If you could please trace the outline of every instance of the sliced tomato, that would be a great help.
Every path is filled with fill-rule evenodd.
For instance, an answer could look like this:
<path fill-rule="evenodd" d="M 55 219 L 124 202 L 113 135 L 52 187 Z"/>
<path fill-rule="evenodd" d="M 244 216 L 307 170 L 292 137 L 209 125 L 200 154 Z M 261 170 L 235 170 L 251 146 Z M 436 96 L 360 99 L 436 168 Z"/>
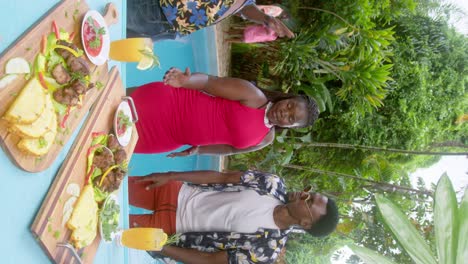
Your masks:
<path fill-rule="evenodd" d="M 72 42 L 75 36 L 75 32 L 72 32 L 69 36 L 69 41 Z"/>
<path fill-rule="evenodd" d="M 92 138 L 94 138 L 105 135 L 107 134 L 104 132 L 93 132 L 92 134 Z"/>
<path fill-rule="evenodd" d="M 52 21 L 52 30 L 54 33 L 57 40 L 61 39 L 60 38 L 60 34 L 59 29 L 55 21 L 56 20 Z"/>
<path fill-rule="evenodd" d="M 68 106 L 65 114 L 60 124 L 61 129 L 62 128 L 65 128 L 65 124 L 70 115 L 71 108 L 72 107 Z"/>

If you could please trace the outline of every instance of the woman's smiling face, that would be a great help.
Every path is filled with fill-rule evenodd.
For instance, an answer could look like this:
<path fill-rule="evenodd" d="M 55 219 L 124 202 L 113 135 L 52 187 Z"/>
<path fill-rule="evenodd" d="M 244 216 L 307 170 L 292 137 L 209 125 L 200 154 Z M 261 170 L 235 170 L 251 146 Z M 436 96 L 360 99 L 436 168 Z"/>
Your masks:
<path fill-rule="evenodd" d="M 266 114 L 270 124 L 275 125 L 281 127 L 298 127 L 303 126 L 307 123 L 308 113 L 307 106 L 305 101 L 297 98 L 292 98 L 286 99 L 274 103 Z"/>

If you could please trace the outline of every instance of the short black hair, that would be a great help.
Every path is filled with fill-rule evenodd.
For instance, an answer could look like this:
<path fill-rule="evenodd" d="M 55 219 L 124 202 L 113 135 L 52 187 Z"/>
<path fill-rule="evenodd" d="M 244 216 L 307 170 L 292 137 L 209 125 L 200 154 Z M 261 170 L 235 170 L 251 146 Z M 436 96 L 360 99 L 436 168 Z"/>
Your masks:
<path fill-rule="evenodd" d="M 312 126 L 318 118 L 318 117 L 320 113 L 317 103 L 312 97 L 305 95 L 301 95 L 298 97 L 300 97 L 306 102 L 306 106 L 308 111 L 308 119 L 306 124 L 301 127 L 303 127 Z"/>
<path fill-rule="evenodd" d="M 312 126 L 319 117 L 320 111 L 317 103 L 315 99 L 301 92 L 297 96 L 296 94 L 284 93 L 279 91 L 275 91 L 259 88 L 264 94 L 270 102 L 275 103 L 283 100 L 290 99 L 299 100 L 305 102 L 308 114 L 307 122 L 303 125 L 299 127 L 305 127 Z"/>
<path fill-rule="evenodd" d="M 302 94 L 300 95 L 294 95 L 290 97 L 288 97 L 282 98 L 276 101 L 271 101 L 274 103 L 278 102 L 283 100 L 290 99 L 301 101 L 305 103 L 307 111 L 307 120 L 305 124 L 298 127 L 300 128 L 305 127 L 312 126 L 318 118 L 318 117 L 320 113 L 317 103 L 313 98 L 307 95 Z"/>
<path fill-rule="evenodd" d="M 338 209 L 336 203 L 333 199 L 328 198 L 328 200 L 326 208 L 326 214 L 321 217 L 315 224 L 313 224 L 312 228 L 305 230 L 308 233 L 315 237 L 324 237 L 328 235 L 334 231 L 335 230 L 339 220 L 339 216 Z"/>

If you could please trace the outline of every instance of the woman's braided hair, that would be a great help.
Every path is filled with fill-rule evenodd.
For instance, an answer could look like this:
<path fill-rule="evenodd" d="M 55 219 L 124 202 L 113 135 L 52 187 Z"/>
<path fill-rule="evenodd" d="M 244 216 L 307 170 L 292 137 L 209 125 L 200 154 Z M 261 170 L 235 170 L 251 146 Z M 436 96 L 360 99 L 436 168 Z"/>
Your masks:
<path fill-rule="evenodd" d="M 294 99 L 303 100 L 306 104 L 306 105 L 308 112 L 308 119 L 306 124 L 300 127 L 305 127 L 313 125 L 316 120 L 317 120 L 320 113 L 318 106 L 315 100 L 311 97 L 307 95 L 303 94 L 299 94 L 299 95 L 280 92 L 278 91 L 273 91 L 260 88 L 259 88 L 265 95 L 270 102 L 275 103 L 282 100 L 289 99 Z"/>

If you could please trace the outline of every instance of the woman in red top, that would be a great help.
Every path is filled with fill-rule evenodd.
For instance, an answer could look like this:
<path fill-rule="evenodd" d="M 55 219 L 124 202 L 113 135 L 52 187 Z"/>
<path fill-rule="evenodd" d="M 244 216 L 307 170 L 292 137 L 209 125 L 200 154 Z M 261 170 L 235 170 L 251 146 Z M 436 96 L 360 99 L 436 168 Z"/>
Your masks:
<path fill-rule="evenodd" d="M 246 80 L 234 78 L 220 78 L 198 73 L 191 74 L 188 68 L 183 72 L 175 68 L 171 68 L 164 77 L 164 83 L 160 82 L 150 83 L 137 88 L 131 94 L 137 109 L 139 120 L 136 124 L 139 135 L 139 140 L 135 149 L 135 153 L 157 153 L 171 151 L 183 145 L 193 146 L 183 151 L 169 154 L 170 157 L 197 154 L 205 154 L 226 155 L 257 150 L 271 143 L 274 138 L 274 126 L 286 128 L 309 126 L 318 118 L 318 110 L 315 101 L 308 97 L 283 94 L 275 98 L 268 98 L 264 92 Z"/>

